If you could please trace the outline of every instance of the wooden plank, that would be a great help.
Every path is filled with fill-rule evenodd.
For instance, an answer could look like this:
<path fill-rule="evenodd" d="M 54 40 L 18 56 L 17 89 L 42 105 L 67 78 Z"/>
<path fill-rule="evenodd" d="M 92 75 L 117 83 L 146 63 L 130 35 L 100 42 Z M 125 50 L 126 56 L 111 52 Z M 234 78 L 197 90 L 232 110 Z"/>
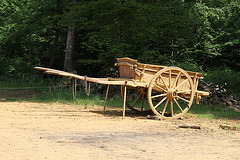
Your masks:
<path fill-rule="evenodd" d="M 108 96 L 109 89 L 110 85 L 109 84 L 107 88 L 106 95 L 104 105 L 104 110 L 103 110 L 105 114 L 106 104 Z"/>
<path fill-rule="evenodd" d="M 202 127 L 198 125 L 179 125 L 179 128 L 185 128 L 198 129 L 202 129 Z"/>
<path fill-rule="evenodd" d="M 236 130 L 236 126 L 228 125 L 220 125 L 219 127 L 223 129 Z"/>
<path fill-rule="evenodd" d="M 43 71 L 51 71 L 61 73 L 66 73 L 66 74 L 70 72 L 67 72 L 59 70 L 47 68 L 41 67 L 34 67 L 34 69 L 35 69 Z"/>
<path fill-rule="evenodd" d="M 127 81 L 125 80 L 130 81 L 134 81 L 134 79 L 126 78 L 114 78 L 108 77 L 107 79 L 110 81 Z"/>
<path fill-rule="evenodd" d="M 122 116 L 123 120 L 125 117 L 126 103 L 126 97 L 127 89 L 126 85 L 124 86 L 124 95 L 123 99 L 124 97 L 123 108 L 123 118 Z M 127 81 L 125 81 L 125 84 L 126 84 L 127 84 Z"/>
<path fill-rule="evenodd" d="M 201 91 L 197 90 L 196 93 L 200 96 L 209 96 L 209 92 L 203 91 Z"/>
<path fill-rule="evenodd" d="M 122 57 L 124 58 L 117 58 L 117 61 L 120 62 L 128 62 L 136 64 L 137 62 L 138 61 L 127 57 Z"/>
<path fill-rule="evenodd" d="M 94 78 L 82 76 L 66 72 L 52 69 L 40 67 L 35 67 L 35 69 L 41 70 L 48 74 L 58 75 L 65 76 L 82 80 L 85 80 L 89 82 L 104 84 L 109 85 L 125 85 L 125 80 L 121 79 L 117 81 L 118 80 L 111 81 L 111 79 L 107 78 Z M 146 88 L 148 87 L 148 83 L 141 82 L 137 82 L 132 80 L 128 80 L 126 85 L 129 86 L 133 87 L 137 87 L 137 86 Z"/>

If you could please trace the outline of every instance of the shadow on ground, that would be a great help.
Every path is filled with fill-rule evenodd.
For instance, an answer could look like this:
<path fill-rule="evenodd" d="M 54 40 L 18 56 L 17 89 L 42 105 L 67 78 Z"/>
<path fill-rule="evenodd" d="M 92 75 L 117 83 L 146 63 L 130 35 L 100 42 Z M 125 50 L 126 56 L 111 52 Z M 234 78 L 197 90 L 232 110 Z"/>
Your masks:
<path fill-rule="evenodd" d="M 128 109 L 127 109 L 125 113 L 125 115 L 126 117 L 137 118 L 135 117 L 140 118 L 144 118 L 144 120 L 147 116 L 148 115 L 154 115 L 151 111 L 145 112 L 138 112 L 132 111 Z M 118 110 L 114 109 L 115 110 L 109 109 L 111 110 L 106 110 L 105 112 L 101 111 L 88 111 L 90 112 L 103 115 L 108 116 L 114 117 L 114 116 L 118 117 L 122 117 L 123 116 L 123 112 L 122 110 Z"/>

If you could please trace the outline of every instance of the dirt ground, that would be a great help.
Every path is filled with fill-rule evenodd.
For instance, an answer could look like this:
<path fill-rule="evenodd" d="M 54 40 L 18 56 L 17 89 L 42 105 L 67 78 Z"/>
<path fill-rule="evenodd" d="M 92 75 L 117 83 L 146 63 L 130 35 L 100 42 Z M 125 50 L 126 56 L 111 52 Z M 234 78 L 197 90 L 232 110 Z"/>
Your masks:
<path fill-rule="evenodd" d="M 164 121 L 146 119 L 146 116 L 135 116 L 127 111 L 126 118 L 122 119 L 122 110 L 119 108 L 107 108 L 107 112 L 103 114 L 102 107 L 96 106 L 89 106 L 68 104 L 50 103 L 16 102 L 0 102 L 0 159 L 11 160 L 37 160 L 50 159 L 65 160 L 85 159 L 89 160 L 94 159 L 115 159 L 129 159 L 150 160 L 154 159 L 163 160 L 173 160 L 177 159 L 192 160 L 204 160 L 209 159 L 213 160 L 217 159 L 224 160 L 237 160 L 240 156 L 240 130 L 234 131 L 219 129 L 219 125 L 229 123 L 232 125 L 240 126 L 240 120 L 213 120 L 188 116 L 184 120 Z M 203 129 L 187 129 L 177 127 L 181 124 L 188 124 L 201 125 Z"/>

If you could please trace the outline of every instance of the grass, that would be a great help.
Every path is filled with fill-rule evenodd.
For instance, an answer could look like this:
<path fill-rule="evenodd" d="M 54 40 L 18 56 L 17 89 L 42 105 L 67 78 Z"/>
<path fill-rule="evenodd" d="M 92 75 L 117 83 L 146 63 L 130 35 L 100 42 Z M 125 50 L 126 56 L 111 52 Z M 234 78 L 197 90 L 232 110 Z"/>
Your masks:
<path fill-rule="evenodd" d="M 10 78 L 0 77 L 0 88 L 2 88 L 8 90 L 15 90 L 28 89 L 28 88 L 30 89 L 42 91 L 47 90 L 49 85 L 55 85 L 53 84 L 59 81 L 59 80 L 50 79 L 45 81 L 36 79 L 34 80 L 33 80 L 26 78 L 22 79 L 16 78 Z"/>
<path fill-rule="evenodd" d="M 77 105 L 82 104 L 79 106 L 83 107 L 87 107 L 89 105 L 103 106 L 104 104 L 105 99 L 105 95 L 94 94 L 90 94 L 90 96 L 88 96 L 83 92 L 77 92 L 76 99 L 73 99 L 72 92 L 73 91 L 69 88 L 60 88 L 52 89 L 50 93 L 47 87 L 42 89 L 36 89 L 44 93 L 42 96 L 35 97 L 28 99 L 24 99 L 25 101 L 48 102 L 69 103 L 75 105 Z M 192 105 L 190 109 L 187 113 L 187 115 L 193 115 L 198 117 L 214 119 L 222 118 L 233 119 L 240 119 L 240 113 L 233 110 L 226 110 L 221 107 L 223 106 L 218 105 L 214 105 L 214 106 L 207 103 L 201 102 L 200 102 L 199 106 L 194 103 Z M 0 88 L 6 88 L 4 87 L 19 89 L 17 88 L 26 87 L 45 87 L 49 85 L 49 84 L 53 85 L 57 83 L 59 83 L 60 82 L 55 80 L 37 81 L 27 81 L 12 79 L 6 79 L 0 78 Z M 117 107 L 121 108 L 123 104 L 122 99 L 119 92 L 118 97 L 108 97 L 107 104 L 108 107 Z M 8 100 L 15 100 L 10 98 L 9 98 Z"/>
<path fill-rule="evenodd" d="M 65 89 L 59 89 L 53 90 L 51 94 L 47 93 L 47 94 L 41 97 L 35 97 L 28 100 L 42 102 L 54 102 L 65 103 L 80 104 L 85 106 L 90 105 L 104 106 L 105 97 L 103 96 L 90 94 L 90 96 L 88 96 L 83 92 L 78 92 L 76 97 L 78 98 L 74 99 L 73 99 L 72 95 L 72 91 L 73 90 L 64 88 Z M 221 118 L 234 119 L 240 119 L 240 113 L 232 109 L 228 110 L 227 110 L 221 107 L 223 106 L 217 105 L 211 105 L 205 102 L 203 102 L 198 105 L 195 103 L 193 103 L 190 109 L 187 113 L 187 115 L 193 114 L 195 116 L 204 118 L 215 119 Z M 112 97 L 109 97 L 107 101 L 107 106 L 110 107 L 122 107 L 123 103 L 122 99 L 120 97 L 116 98 Z"/>
<path fill-rule="evenodd" d="M 240 119 L 240 113 L 235 111 L 236 110 L 231 109 L 227 110 L 221 107 L 223 106 L 219 105 L 211 105 L 205 102 L 203 102 L 198 105 L 194 103 L 192 105 L 190 109 L 187 114 L 193 114 L 198 117 L 213 119 L 223 118 L 232 119 Z"/>
<path fill-rule="evenodd" d="M 73 99 L 72 90 L 68 88 L 60 88 L 58 89 L 53 89 L 50 94 L 49 92 L 44 94 L 45 95 L 38 97 L 34 97 L 27 100 L 30 101 L 45 102 L 49 102 L 68 103 L 75 104 L 79 105 L 80 104 L 85 106 L 90 105 L 104 106 L 105 97 L 98 95 L 90 94 L 88 97 L 85 93 L 85 92 L 78 91 L 75 99 Z M 118 107 L 122 106 L 122 102 L 121 98 L 116 98 L 108 97 L 107 104 L 108 107 Z"/>

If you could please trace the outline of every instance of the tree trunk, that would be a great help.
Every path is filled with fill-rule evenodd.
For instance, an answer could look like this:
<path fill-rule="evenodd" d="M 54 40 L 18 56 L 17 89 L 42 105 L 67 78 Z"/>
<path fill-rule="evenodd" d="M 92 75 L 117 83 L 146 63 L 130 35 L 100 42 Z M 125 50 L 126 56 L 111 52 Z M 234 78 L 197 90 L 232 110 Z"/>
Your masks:
<path fill-rule="evenodd" d="M 53 47 L 53 49 L 50 62 L 49 64 L 49 68 L 53 68 L 55 61 L 57 52 L 58 44 L 59 34 L 60 30 L 61 29 L 57 28 L 55 30 L 55 37 Z"/>
<path fill-rule="evenodd" d="M 64 65 L 64 70 L 68 72 L 72 72 L 73 70 L 73 58 L 74 48 L 75 40 L 76 26 L 73 24 L 69 26 L 68 31 L 67 37 L 66 48 L 65 58 Z"/>
<path fill-rule="evenodd" d="M 73 70 L 73 57 L 75 41 L 76 27 L 76 23 L 74 22 L 72 22 L 68 28 L 67 40 L 66 45 L 66 49 L 64 65 L 64 70 L 68 72 L 72 72 Z M 71 3 L 72 1 L 72 6 L 76 5 L 77 0 L 72 0 Z"/>

